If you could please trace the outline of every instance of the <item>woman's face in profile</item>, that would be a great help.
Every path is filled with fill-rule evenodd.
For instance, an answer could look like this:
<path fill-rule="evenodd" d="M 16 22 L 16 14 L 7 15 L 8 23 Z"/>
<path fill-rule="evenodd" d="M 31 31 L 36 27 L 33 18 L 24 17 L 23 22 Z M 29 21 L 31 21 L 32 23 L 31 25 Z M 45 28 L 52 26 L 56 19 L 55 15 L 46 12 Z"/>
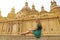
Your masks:
<path fill-rule="evenodd" d="M 36 23 L 40 23 L 40 20 L 36 20 Z"/>

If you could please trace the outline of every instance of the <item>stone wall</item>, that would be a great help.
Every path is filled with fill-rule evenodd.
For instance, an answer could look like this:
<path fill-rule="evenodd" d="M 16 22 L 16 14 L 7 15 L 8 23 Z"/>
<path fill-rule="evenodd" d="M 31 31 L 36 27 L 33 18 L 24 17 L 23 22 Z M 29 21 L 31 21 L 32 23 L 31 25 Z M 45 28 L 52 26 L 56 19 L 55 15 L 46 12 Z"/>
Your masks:
<path fill-rule="evenodd" d="M 15 35 L 13 34 L 17 35 L 15 34 L 21 34 L 19 33 L 24 32 L 28 30 L 30 29 L 28 28 L 34 29 L 36 26 L 36 20 L 35 19 L 33 20 L 18 20 L 5 22 L 0 22 L 0 34 L 7 34 L 7 35 L 11 34 Z M 60 20 L 57 18 L 49 18 L 51 19 L 48 18 L 46 19 L 41 19 L 40 22 L 41 20 L 42 29 L 42 33 L 43 35 L 50 34 L 48 35 L 55 34 L 53 35 L 57 34 L 60 34 Z"/>

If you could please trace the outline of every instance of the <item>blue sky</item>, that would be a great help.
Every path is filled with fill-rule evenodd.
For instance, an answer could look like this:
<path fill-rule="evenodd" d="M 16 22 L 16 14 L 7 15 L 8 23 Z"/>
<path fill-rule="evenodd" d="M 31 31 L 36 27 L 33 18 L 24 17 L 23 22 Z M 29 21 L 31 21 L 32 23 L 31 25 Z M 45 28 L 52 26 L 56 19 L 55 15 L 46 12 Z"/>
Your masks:
<path fill-rule="evenodd" d="M 0 9 L 2 12 L 2 16 L 4 16 L 4 17 L 8 15 L 8 14 L 11 10 L 12 7 L 16 8 L 15 9 L 16 14 L 18 11 L 19 11 L 24 7 L 26 0 L 0 0 Z M 36 9 L 36 10 L 41 11 L 41 6 L 44 6 L 44 9 L 47 11 L 51 10 L 50 9 L 50 5 L 52 0 L 27 0 L 28 3 L 30 8 L 31 8 L 32 4 L 34 4 Z M 58 3 L 56 4 L 60 6 L 60 0 L 54 0 Z"/>

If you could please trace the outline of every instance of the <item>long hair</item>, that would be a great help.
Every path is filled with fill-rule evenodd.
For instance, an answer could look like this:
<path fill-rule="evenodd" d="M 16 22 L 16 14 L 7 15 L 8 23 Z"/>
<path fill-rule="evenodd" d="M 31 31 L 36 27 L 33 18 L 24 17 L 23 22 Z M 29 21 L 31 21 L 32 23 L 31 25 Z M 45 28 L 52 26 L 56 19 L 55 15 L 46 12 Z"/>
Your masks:
<path fill-rule="evenodd" d="M 40 19 L 38 19 L 36 20 L 37 24 L 37 30 L 42 30 L 42 26 L 40 22 Z"/>
<path fill-rule="evenodd" d="M 40 24 L 38 24 L 37 30 L 42 30 L 42 25 Z"/>

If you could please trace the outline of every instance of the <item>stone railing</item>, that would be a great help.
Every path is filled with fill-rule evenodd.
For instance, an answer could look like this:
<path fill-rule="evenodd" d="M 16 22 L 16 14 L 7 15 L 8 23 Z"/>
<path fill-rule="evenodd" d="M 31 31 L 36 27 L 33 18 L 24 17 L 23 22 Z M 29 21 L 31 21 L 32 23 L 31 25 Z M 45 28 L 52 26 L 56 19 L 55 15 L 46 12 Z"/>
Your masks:
<path fill-rule="evenodd" d="M 60 40 L 60 36 L 40 36 L 42 37 L 38 39 L 32 36 L 27 36 L 21 35 L 23 36 L 19 35 L 0 35 L 0 40 Z"/>

